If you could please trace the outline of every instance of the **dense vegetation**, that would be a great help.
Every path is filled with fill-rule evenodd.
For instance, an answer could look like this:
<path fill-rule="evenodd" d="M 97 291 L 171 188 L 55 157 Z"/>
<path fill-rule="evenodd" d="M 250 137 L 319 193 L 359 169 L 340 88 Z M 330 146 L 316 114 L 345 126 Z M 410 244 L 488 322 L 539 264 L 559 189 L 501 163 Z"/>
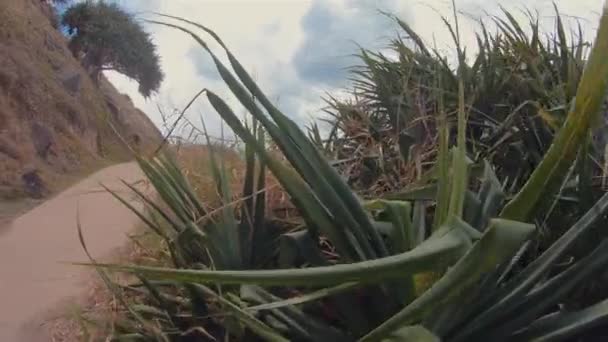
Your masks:
<path fill-rule="evenodd" d="M 62 25 L 66 27 L 70 35 L 72 35 L 69 46 L 75 56 L 82 56 L 82 63 L 90 72 L 95 81 L 103 70 L 114 70 L 131 78 L 138 82 L 140 93 L 146 97 L 158 90 L 164 78 L 156 48 L 150 37 L 136 20 L 114 3 L 107 3 L 103 1 L 84 1 L 71 6 L 63 15 Z"/>
<path fill-rule="evenodd" d="M 406 199 L 429 194 L 427 186 L 429 171 L 437 161 L 438 143 L 454 144 L 458 106 L 458 76 L 454 74 L 446 57 L 428 46 L 404 21 L 394 18 L 407 36 L 391 41 L 393 59 L 373 51 L 363 50 L 360 55 L 362 65 L 354 68 L 352 95 L 347 101 L 329 98 L 329 122 L 331 129 L 329 139 L 320 139 L 317 126 L 313 125 L 310 136 L 347 178 L 350 185 L 365 196 L 371 198 L 379 196 Z M 526 22 L 520 23 L 508 12 L 480 23 L 477 38 L 477 53 L 463 71 L 467 113 L 467 156 L 477 163 L 484 159 L 490 162 L 507 197 L 517 194 L 546 154 L 557 130 L 561 127 L 574 99 L 582 74 L 590 44 L 584 40 L 581 26 L 569 31 L 556 8 L 555 31 L 547 33 L 541 32 L 538 16 L 529 11 Z M 602 162 L 606 140 L 605 108 L 602 117 L 591 126 L 590 144 L 585 144 L 586 152 L 581 152 L 580 162 L 561 191 L 563 201 L 551 202 L 536 210 L 533 219 L 549 240 L 562 233 L 565 227 L 574 223 L 603 193 L 600 188 L 605 179 Z M 445 112 L 451 140 L 446 142 L 439 141 L 437 112 Z"/>
<path fill-rule="evenodd" d="M 428 48 L 404 22 L 398 22 L 415 44 L 394 41 L 399 60 L 363 51 L 364 67 L 355 74 L 356 98 L 350 103 L 332 99 L 334 131 L 326 141 L 314 127 L 308 136 L 270 101 L 215 33 L 203 26 L 176 17 L 180 25 L 157 22 L 188 33 L 212 56 L 219 74 L 252 117 L 243 123 L 220 97 L 208 90 L 204 92 L 209 102 L 245 144 L 243 191 L 235 202 L 230 177 L 221 158 L 211 152 L 209 164 L 221 202 L 217 209 L 208 209 L 169 153 L 156 159 L 139 161 L 158 193 L 160 204 L 133 188 L 145 204 L 150 216 L 137 212 L 148 227 L 160 237 L 167 252 L 169 266 L 97 265 L 101 275 L 124 305 L 125 313 L 115 324 L 114 337 L 164 341 L 231 340 L 308 341 L 490 341 L 565 340 L 595 332 L 608 317 L 608 300 L 605 293 L 592 292 L 608 262 L 606 235 L 598 232 L 608 207 L 608 194 L 595 199 L 590 181 L 594 169 L 591 127 L 598 119 L 608 80 L 608 11 L 603 14 L 594 46 L 587 54 L 582 40 L 568 41 L 559 18 L 556 37 L 546 43 L 533 16 L 530 37 L 508 13 L 496 20 L 497 34 L 483 28 L 479 40 L 480 53 L 469 66 L 455 32 L 459 63 L 455 71 L 438 52 Z M 268 213 L 266 168 L 271 172 L 299 211 L 298 221 L 287 224 Z M 228 58 L 230 70 L 200 36 L 181 24 L 199 28 L 220 44 Z M 107 269 L 135 274 L 138 282 L 119 287 L 106 276 Z M 282 158 L 267 148 L 267 136 L 282 153 Z M 370 149 L 386 152 L 380 156 L 368 153 Z M 539 234 L 545 229 L 551 230 L 550 238 Z"/>

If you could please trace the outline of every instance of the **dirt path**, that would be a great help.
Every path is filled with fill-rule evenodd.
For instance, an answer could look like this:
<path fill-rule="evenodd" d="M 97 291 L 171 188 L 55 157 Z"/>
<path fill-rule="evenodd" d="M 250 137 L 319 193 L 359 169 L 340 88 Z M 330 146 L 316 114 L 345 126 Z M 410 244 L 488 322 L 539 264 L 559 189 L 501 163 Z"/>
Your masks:
<path fill-rule="evenodd" d="M 84 284 L 90 271 L 84 268 L 72 266 L 63 262 L 87 261 L 77 236 L 76 214 L 78 206 L 84 235 L 90 250 L 95 257 L 107 257 L 127 241 L 127 234 L 137 222 L 137 218 L 122 205 L 99 187 L 100 182 L 113 189 L 124 191 L 124 186 L 120 187 L 119 178 L 133 184 L 142 179 L 143 175 L 135 163 L 128 163 L 114 166 L 101 170 L 50 200 L 18 218 L 7 228 L 0 230 L 0 341 L 15 342 L 45 342 L 50 340 L 45 334 L 44 324 L 53 310 L 79 298 L 86 289 Z"/>

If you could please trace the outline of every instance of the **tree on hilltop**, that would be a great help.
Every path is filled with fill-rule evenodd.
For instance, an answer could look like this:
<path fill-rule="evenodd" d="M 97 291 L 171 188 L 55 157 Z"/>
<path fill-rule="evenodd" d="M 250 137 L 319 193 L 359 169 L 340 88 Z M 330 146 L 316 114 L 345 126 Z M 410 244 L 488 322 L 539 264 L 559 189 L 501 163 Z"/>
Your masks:
<path fill-rule="evenodd" d="M 123 10 L 118 5 L 104 2 L 85 1 L 74 5 L 67 9 L 62 18 L 62 23 L 72 37 L 69 46 L 73 54 L 81 59 L 84 66 L 90 73 L 94 80 L 98 80 L 100 73 L 105 70 L 114 70 L 135 80 L 139 83 L 139 90 L 142 95 L 148 97 L 160 87 L 164 76 L 160 66 L 160 60 L 150 36 L 132 16 Z"/>

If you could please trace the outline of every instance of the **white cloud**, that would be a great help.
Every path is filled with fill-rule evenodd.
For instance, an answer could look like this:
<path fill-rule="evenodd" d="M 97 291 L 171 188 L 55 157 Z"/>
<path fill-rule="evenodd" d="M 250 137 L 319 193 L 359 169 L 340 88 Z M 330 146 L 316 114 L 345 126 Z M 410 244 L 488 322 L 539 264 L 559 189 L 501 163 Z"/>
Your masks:
<path fill-rule="evenodd" d="M 310 9 L 302 19 L 302 28 L 305 33 L 305 39 L 294 56 L 293 63 L 299 75 L 303 80 L 318 84 L 335 85 L 344 84 L 347 74 L 345 68 L 359 62 L 353 55 L 359 51 L 358 45 L 374 49 L 382 49 L 394 34 L 394 23 L 385 16 L 380 14 L 379 10 L 395 12 L 397 5 L 397 0 L 374 1 L 351 0 L 337 1 L 314 0 Z"/>
<path fill-rule="evenodd" d="M 356 43 L 376 49 L 383 47 L 398 31 L 396 25 L 377 13 L 378 9 L 391 11 L 408 22 L 430 44 L 434 42 L 447 53 L 453 53 L 453 45 L 439 15 L 451 17 L 450 0 L 409 1 L 385 0 L 116 0 L 141 18 L 152 17 L 148 12 L 156 11 L 193 20 L 214 29 L 248 70 L 271 97 L 278 100 L 279 107 L 300 123 L 305 123 L 318 112 L 322 104 L 320 97 L 326 91 L 332 91 L 346 82 L 340 82 L 348 75 L 338 72 L 340 68 L 349 66 L 357 61 L 346 57 L 356 51 Z M 161 123 L 157 103 L 168 109 L 174 107 L 181 108 L 203 87 L 213 90 L 238 110 L 238 105 L 216 73 L 210 60 L 191 37 L 179 31 L 147 24 L 146 28 L 151 32 L 158 47 L 166 77 L 158 95 L 146 101 L 137 92 L 137 85 L 120 75 L 108 74 L 111 81 L 123 92 L 127 93 L 157 124 Z M 551 25 L 553 13 L 552 0 L 505 1 L 491 0 L 463 0 L 457 2 L 461 11 L 476 18 L 487 12 L 499 14 L 499 5 L 503 5 L 522 18 L 518 11 L 525 6 L 539 10 L 547 25 Z M 557 0 L 557 4 L 564 15 L 583 18 L 582 23 L 591 40 L 601 6 L 601 0 Z M 197 122 L 202 112 L 210 130 L 215 134 L 219 133 L 220 121 L 202 98 L 188 117 Z M 461 31 L 464 44 L 474 46 L 475 25 L 472 20 L 461 19 Z M 223 53 L 216 48 L 218 55 Z"/>
<path fill-rule="evenodd" d="M 141 1 L 123 1 L 125 6 L 140 17 L 152 17 L 140 12 L 155 11 L 186 18 L 203 24 L 215 30 L 238 58 L 256 78 L 263 88 L 276 96 L 281 91 L 275 85 L 280 77 L 288 77 L 292 72 L 289 62 L 301 39 L 299 20 L 307 10 L 309 5 L 308 1 L 156 1 L 153 7 Z M 155 26 L 146 25 L 147 29 L 152 32 L 162 59 L 162 67 L 166 74 L 166 78 L 157 96 L 146 101 L 137 92 L 137 86 L 125 77 L 110 72 L 108 76 L 121 92 L 128 93 L 141 108 L 159 125 L 162 121 L 157 109 L 157 102 L 168 108 L 184 106 L 194 94 L 204 87 L 209 88 L 228 100 L 232 99 L 221 81 L 217 77 L 215 68 L 211 63 L 210 59 L 191 37 L 177 30 Z M 211 132 L 219 129 L 219 120 L 201 98 L 200 105 L 190 112 L 189 119 L 198 122 L 199 112 L 203 112 Z M 229 104 L 237 106 L 233 99 Z M 221 50 L 215 49 L 218 54 L 222 54 Z"/>

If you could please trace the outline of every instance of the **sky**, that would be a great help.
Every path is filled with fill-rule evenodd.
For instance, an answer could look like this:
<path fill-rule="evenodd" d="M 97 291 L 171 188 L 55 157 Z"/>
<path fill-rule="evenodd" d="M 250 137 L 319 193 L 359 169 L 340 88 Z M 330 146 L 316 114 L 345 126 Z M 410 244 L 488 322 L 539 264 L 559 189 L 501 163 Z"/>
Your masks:
<path fill-rule="evenodd" d="M 157 95 L 147 99 L 138 94 L 136 83 L 118 74 L 110 72 L 106 74 L 119 91 L 128 94 L 139 107 L 159 126 L 164 126 L 161 111 L 166 115 L 184 107 L 197 92 L 206 87 L 224 98 L 239 113 L 243 113 L 237 102 L 224 85 L 209 57 L 191 37 L 177 30 L 144 23 L 142 19 L 160 19 L 151 12 L 157 12 L 183 17 L 214 29 L 280 109 L 302 126 L 321 116 L 324 105 L 322 98 L 326 93 L 343 95 L 343 89 L 348 86 L 348 68 L 359 63 L 353 55 L 362 47 L 378 51 L 384 50 L 391 39 L 402 33 L 395 23 L 378 12 L 387 11 L 396 15 L 415 29 L 427 43 L 436 45 L 449 56 L 455 50 L 440 16 L 451 16 L 451 1 L 439 0 L 191 0 L 114 0 L 137 17 L 152 35 L 161 57 L 161 64 L 166 77 Z M 553 1 L 543 0 L 457 0 L 457 8 L 464 15 L 460 20 L 462 40 L 466 46 L 474 47 L 475 18 L 499 13 L 501 5 L 512 11 L 521 18 L 524 6 L 538 11 L 547 29 L 552 28 L 554 15 Z M 593 39 L 602 6 L 602 0 L 555 0 L 556 5 L 569 21 L 580 20 L 589 41 Z M 211 135 L 218 136 L 222 129 L 221 121 L 202 96 L 187 113 L 187 118 L 199 127 L 202 117 Z M 212 44 L 213 50 L 222 56 L 222 51 Z"/>

